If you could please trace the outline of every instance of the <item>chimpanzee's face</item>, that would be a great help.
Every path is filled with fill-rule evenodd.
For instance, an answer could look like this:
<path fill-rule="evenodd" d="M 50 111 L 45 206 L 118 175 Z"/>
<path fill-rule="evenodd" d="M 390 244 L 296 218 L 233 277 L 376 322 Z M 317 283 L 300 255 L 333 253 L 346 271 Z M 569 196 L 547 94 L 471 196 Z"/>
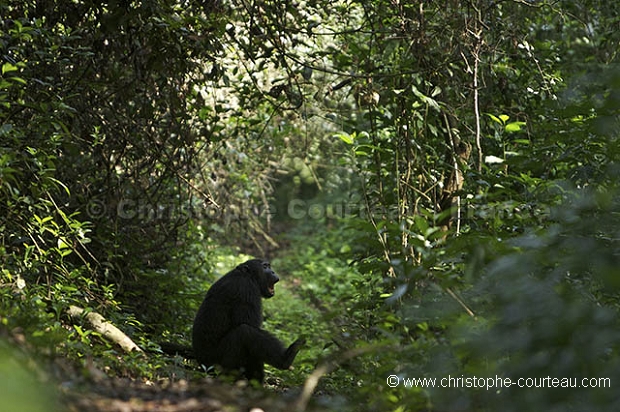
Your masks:
<path fill-rule="evenodd" d="M 261 293 L 263 297 L 268 298 L 275 296 L 275 285 L 279 280 L 279 278 L 271 268 L 269 261 L 262 261 L 262 275 L 263 283 L 261 286 Z"/>
<path fill-rule="evenodd" d="M 267 298 L 272 298 L 275 294 L 275 285 L 279 280 L 279 278 L 271 268 L 269 261 L 258 259 L 254 259 L 244 263 L 242 266 L 245 270 L 250 272 L 257 281 L 260 291 L 262 297 Z"/>

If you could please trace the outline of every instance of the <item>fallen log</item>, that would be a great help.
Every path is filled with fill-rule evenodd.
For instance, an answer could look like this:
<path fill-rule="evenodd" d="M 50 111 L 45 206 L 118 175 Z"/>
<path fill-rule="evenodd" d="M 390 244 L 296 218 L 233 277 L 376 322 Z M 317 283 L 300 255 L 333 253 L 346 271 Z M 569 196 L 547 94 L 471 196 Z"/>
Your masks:
<path fill-rule="evenodd" d="M 71 305 L 67 311 L 67 312 L 72 319 L 79 320 L 84 318 L 92 328 L 92 329 L 111 341 L 119 345 L 124 350 L 127 352 L 135 351 L 142 352 L 144 351 L 123 332 L 98 313 L 91 311 L 89 312 L 77 306 Z"/>

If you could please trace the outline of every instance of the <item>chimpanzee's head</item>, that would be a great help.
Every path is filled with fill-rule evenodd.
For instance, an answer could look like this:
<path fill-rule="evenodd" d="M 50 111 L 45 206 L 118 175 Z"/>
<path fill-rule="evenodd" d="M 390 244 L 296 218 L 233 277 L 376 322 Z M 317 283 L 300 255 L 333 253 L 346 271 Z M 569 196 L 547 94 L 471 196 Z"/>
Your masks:
<path fill-rule="evenodd" d="M 270 264 L 268 261 L 260 259 L 255 259 L 247 261 L 240 266 L 252 274 L 259 287 L 262 297 L 267 298 L 273 297 L 275 293 L 275 285 L 279 280 L 279 278 L 271 268 Z"/>

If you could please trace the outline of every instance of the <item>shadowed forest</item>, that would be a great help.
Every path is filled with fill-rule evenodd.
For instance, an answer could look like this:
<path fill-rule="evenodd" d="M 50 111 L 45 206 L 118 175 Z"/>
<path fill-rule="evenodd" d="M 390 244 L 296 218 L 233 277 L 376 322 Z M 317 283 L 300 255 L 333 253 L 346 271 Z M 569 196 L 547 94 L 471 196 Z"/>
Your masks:
<path fill-rule="evenodd" d="M 620 143 L 620 2 L 601 0 L 410 1 L 406 0 L 145 0 L 73 1 L 0 0 L 0 410 L 5 411 L 563 411 L 620 411 Z M 193 319 L 212 284 L 239 265 L 253 258 L 267 259 L 279 280 L 262 291 L 262 327 L 287 346 L 299 338 L 300 349 L 290 368 L 266 366 L 263 385 L 206 369 L 181 350 L 176 356 L 164 350 L 167 342 L 191 347 Z"/>

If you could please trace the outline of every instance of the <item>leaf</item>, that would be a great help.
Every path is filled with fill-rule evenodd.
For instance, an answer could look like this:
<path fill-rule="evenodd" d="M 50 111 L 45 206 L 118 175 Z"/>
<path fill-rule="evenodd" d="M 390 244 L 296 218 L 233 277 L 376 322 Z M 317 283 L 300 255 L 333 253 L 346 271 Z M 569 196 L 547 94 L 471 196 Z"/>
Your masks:
<path fill-rule="evenodd" d="M 440 109 L 438 102 L 430 97 L 427 96 L 420 92 L 415 86 L 411 86 L 412 91 L 416 97 L 418 97 L 421 101 L 437 111 L 441 110 Z"/>
<path fill-rule="evenodd" d="M 70 248 L 70 246 L 63 237 L 59 237 L 57 241 L 57 245 L 58 249 L 65 249 Z"/>
<path fill-rule="evenodd" d="M 526 125 L 526 122 L 510 122 L 512 123 L 508 123 L 505 127 L 505 130 L 508 132 L 515 132 L 520 131 L 522 126 Z"/>
<path fill-rule="evenodd" d="M 33 216 L 37 222 L 38 224 L 42 226 L 45 223 L 51 220 L 52 220 L 52 218 L 51 216 L 47 216 L 43 218 L 40 218 L 37 214 L 33 214 Z"/>
<path fill-rule="evenodd" d="M 499 118 L 492 114 L 488 113 L 485 114 L 492 120 L 497 123 L 503 125 L 503 123 Z"/>
<path fill-rule="evenodd" d="M 25 280 L 18 275 L 17 279 L 16 280 L 16 284 L 17 288 L 21 290 L 25 288 L 26 287 L 26 283 Z"/>
<path fill-rule="evenodd" d="M 354 140 L 354 137 L 349 134 L 342 132 L 334 135 L 334 137 L 336 137 L 338 138 L 347 144 L 352 145 Z"/>
<path fill-rule="evenodd" d="M 359 149 L 370 149 L 371 152 L 374 151 L 385 153 L 386 151 L 386 150 L 374 145 L 364 144 L 366 145 L 360 145 L 355 149 L 358 151 L 362 151 Z"/>
<path fill-rule="evenodd" d="M 427 219 L 422 216 L 418 215 L 414 217 L 415 226 L 419 232 L 424 233 L 428 230 L 429 226 L 429 223 Z"/>
<path fill-rule="evenodd" d="M 62 182 L 59 180 L 55 178 L 49 176 L 46 178 L 55 183 L 63 188 L 69 197 L 71 195 L 70 192 L 69 188 Z"/>
<path fill-rule="evenodd" d="M 10 63 L 6 63 L 2 65 L 2 73 L 3 75 L 6 73 L 16 71 L 18 70 L 18 67 Z"/>
<path fill-rule="evenodd" d="M 12 80 L 18 83 L 25 84 L 23 85 L 27 84 L 27 81 L 19 77 L 10 77 L 10 80 Z"/>
<path fill-rule="evenodd" d="M 515 139 L 514 142 L 519 144 L 530 145 L 531 143 L 532 142 L 528 139 Z"/>
<path fill-rule="evenodd" d="M 491 155 L 487 156 L 486 155 L 484 160 L 486 164 L 500 164 L 504 162 L 504 159 Z"/>

